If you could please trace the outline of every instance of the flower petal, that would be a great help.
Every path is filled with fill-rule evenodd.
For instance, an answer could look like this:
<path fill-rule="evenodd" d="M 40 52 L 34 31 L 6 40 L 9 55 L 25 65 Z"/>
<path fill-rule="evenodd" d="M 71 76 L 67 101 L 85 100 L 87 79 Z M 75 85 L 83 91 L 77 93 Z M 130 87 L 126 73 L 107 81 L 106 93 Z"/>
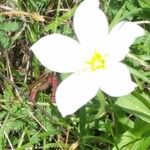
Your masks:
<path fill-rule="evenodd" d="M 53 71 L 58 72 L 64 73 L 77 71 L 78 70 L 81 68 L 82 68 L 82 56 L 83 56 L 81 48 L 78 42 L 68 37 L 58 34 L 53 34 L 43 37 L 34 44 L 33 45 L 31 48 L 35 55 L 44 66 Z"/>
<path fill-rule="evenodd" d="M 78 109 L 84 105 L 93 98 L 96 94 L 99 88 L 99 87 L 96 80 L 94 80 L 94 74 L 92 74 L 89 72 L 81 72 L 79 73 L 75 73 L 73 74 L 63 81 L 62 82 L 58 87 L 56 93 L 56 103 L 60 112 L 64 118 L 65 116 L 73 113 L 78 110 Z"/>
<path fill-rule="evenodd" d="M 77 9 L 74 16 L 74 29 L 78 39 L 82 45 L 86 46 L 90 48 L 98 48 L 103 46 L 101 45 L 105 42 L 108 35 L 108 24 L 107 19 L 105 15 L 99 8 L 99 1 L 97 0 L 84 0 Z"/>
<path fill-rule="evenodd" d="M 112 60 L 116 61 L 120 61 L 124 59 L 125 55 L 129 52 L 129 48 L 135 40 L 138 37 L 143 35 L 144 33 L 144 29 L 135 23 L 126 21 L 124 21 L 119 23 L 112 29 L 112 30 L 109 35 L 109 41 L 107 45 L 110 52 L 110 54 L 109 54 Z"/>
<path fill-rule="evenodd" d="M 118 64 L 112 66 L 108 69 L 106 70 L 104 74 L 100 75 L 101 77 L 100 81 L 101 85 L 100 86 L 101 90 L 105 92 L 106 93 L 111 96 L 116 97 L 127 95 L 133 91 L 135 89 L 136 85 L 134 82 L 132 82 L 130 74 L 127 68 L 124 64 L 120 63 L 116 63 Z"/>

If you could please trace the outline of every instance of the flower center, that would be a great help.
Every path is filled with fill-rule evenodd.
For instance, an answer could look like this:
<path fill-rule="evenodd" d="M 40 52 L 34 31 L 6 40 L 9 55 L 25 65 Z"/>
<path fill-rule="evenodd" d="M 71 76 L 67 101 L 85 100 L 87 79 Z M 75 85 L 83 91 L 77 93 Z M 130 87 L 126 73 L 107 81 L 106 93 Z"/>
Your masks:
<path fill-rule="evenodd" d="M 94 53 L 88 62 L 87 62 L 90 66 L 91 71 L 95 71 L 99 69 L 103 69 L 106 68 L 105 58 L 98 52 L 96 50 Z"/>

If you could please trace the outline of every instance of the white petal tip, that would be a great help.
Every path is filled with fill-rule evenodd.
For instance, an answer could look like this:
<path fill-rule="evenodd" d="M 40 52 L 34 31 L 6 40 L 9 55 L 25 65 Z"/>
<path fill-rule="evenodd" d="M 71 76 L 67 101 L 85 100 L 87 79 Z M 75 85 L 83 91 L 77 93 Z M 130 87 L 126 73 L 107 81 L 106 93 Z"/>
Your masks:
<path fill-rule="evenodd" d="M 64 112 L 64 110 L 60 110 L 58 106 L 58 109 L 60 113 L 63 118 L 69 115 L 73 114 L 73 112 L 69 112 L 65 110 Z"/>
<path fill-rule="evenodd" d="M 129 87 L 122 87 L 124 88 L 120 89 L 120 92 L 116 93 L 110 93 L 109 95 L 113 97 L 119 97 L 128 95 L 134 91 L 137 86 L 137 84 L 135 84 L 135 83 L 131 81 L 130 85 L 127 86 Z"/>
<path fill-rule="evenodd" d="M 61 116 L 64 118 L 68 116 L 70 114 L 61 113 Z"/>

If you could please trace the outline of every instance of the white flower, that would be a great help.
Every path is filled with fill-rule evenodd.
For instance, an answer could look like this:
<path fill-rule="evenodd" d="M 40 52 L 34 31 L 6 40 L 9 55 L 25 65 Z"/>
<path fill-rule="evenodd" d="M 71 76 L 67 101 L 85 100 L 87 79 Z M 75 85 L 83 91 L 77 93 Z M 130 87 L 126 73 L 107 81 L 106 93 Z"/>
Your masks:
<path fill-rule="evenodd" d="M 132 82 L 130 74 L 126 66 L 121 62 L 129 51 L 130 46 L 138 36 L 142 36 L 144 32 L 143 28 L 134 23 L 127 21 L 121 22 L 114 27 L 110 33 L 108 31 L 108 24 L 107 19 L 103 12 L 99 8 L 99 0 L 84 0 L 77 9 L 74 18 L 74 28 L 78 41 L 76 41 L 68 37 L 58 34 L 53 34 L 46 36 L 42 38 L 34 44 L 31 48 L 35 55 L 40 61 L 44 66 L 53 71 L 63 73 L 73 73 L 69 77 L 64 80 L 58 87 L 56 93 L 56 103 L 60 112 L 64 116 L 74 113 L 77 110 L 84 105 L 96 95 L 99 89 L 111 96 L 117 97 L 129 94 L 131 92 L 135 89 L 136 85 L 134 82 Z"/>

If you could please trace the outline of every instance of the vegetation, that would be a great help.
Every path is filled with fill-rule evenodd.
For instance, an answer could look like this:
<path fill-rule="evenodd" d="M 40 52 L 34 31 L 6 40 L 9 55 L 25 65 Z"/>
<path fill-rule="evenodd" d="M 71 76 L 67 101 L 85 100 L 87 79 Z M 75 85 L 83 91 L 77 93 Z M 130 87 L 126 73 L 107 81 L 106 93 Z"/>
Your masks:
<path fill-rule="evenodd" d="M 13 0 L 4 0 L 0 2 L 0 150 L 9 149 L 15 150 L 34 149 L 49 149 L 53 150 L 57 149 L 66 150 L 117 150 L 146 150 L 150 149 L 150 0 L 101 0 L 101 7 L 107 15 L 110 25 L 110 29 L 117 23 L 124 20 L 138 21 L 141 26 L 145 29 L 146 33 L 143 37 L 137 39 L 131 47 L 131 54 L 124 61 L 128 66 L 134 80 L 138 86 L 132 94 L 118 98 L 112 98 L 100 91 L 94 99 L 79 110 L 75 114 L 62 118 L 57 108 L 51 99 L 50 94 L 52 95 L 52 85 L 48 89 L 43 87 L 46 80 L 49 75 L 45 69 L 31 53 L 29 50 L 32 44 L 44 35 L 50 34 L 55 32 L 63 34 L 71 37 L 75 37 L 72 24 L 72 17 L 80 1 L 74 0 Z M 66 77 L 66 74 L 60 74 L 58 75 L 60 81 Z"/>

